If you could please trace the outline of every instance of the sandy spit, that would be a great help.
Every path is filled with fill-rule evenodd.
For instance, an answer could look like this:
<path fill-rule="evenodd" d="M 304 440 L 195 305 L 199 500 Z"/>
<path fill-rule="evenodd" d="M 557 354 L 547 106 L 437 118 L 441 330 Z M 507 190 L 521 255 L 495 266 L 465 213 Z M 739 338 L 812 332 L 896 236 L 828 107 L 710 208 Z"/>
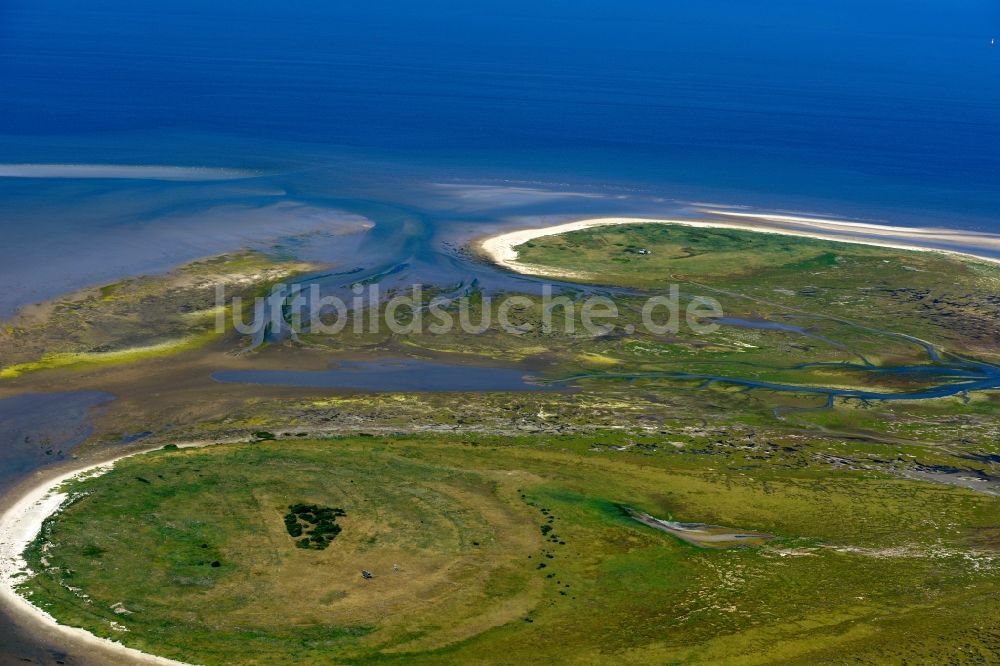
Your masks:
<path fill-rule="evenodd" d="M 736 229 L 795 236 L 913 251 L 936 252 L 993 263 L 1000 263 L 998 258 L 920 245 L 919 241 L 952 243 L 1000 250 L 1000 236 L 944 229 L 926 229 L 899 227 L 795 216 L 741 213 L 711 210 L 705 213 L 730 217 L 736 221 L 723 221 L 633 218 L 623 217 L 587 219 L 551 226 L 510 231 L 480 240 L 476 245 L 477 250 L 498 265 L 519 273 L 553 275 L 556 269 L 519 263 L 516 247 L 533 239 L 602 226 L 638 224 L 671 224 L 699 227 Z"/>

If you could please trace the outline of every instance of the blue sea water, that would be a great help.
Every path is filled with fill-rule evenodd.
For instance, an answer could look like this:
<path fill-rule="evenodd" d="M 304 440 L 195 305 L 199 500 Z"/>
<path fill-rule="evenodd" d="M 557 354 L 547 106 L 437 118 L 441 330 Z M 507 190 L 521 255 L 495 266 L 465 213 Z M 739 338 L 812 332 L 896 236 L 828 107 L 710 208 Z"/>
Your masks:
<path fill-rule="evenodd" d="M 268 225 L 290 235 L 299 228 L 284 214 L 244 220 L 232 212 L 273 206 L 282 198 L 314 206 L 324 197 L 392 200 L 398 191 L 432 181 L 517 182 L 666 201 L 707 201 L 853 217 L 902 225 L 933 225 L 1000 231 L 1000 51 L 1000 5 L 994 0 L 849 0 L 807 3 L 783 0 L 477 2 L 468 0 L 280 3 L 256 1 L 4 0 L 0 5 L 0 163 L 170 164 L 258 169 L 281 177 L 247 182 L 165 184 L 146 181 L 0 178 L 0 274 L 9 294 L 0 300 L 0 317 L 18 304 L 122 274 L 152 270 L 266 235 Z M 419 208 L 418 196 L 397 200 Z"/>

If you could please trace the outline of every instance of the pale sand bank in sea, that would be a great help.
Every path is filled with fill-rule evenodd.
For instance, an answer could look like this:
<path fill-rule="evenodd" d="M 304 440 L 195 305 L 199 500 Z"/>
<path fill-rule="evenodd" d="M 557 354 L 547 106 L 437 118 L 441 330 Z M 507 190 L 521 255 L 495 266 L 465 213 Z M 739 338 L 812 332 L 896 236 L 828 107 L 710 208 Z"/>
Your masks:
<path fill-rule="evenodd" d="M 1000 264 L 998 258 L 961 251 L 927 246 L 919 243 L 938 243 L 1000 252 L 1000 236 L 957 230 L 900 227 L 785 215 L 755 214 L 712 210 L 704 212 L 733 219 L 737 221 L 631 218 L 620 217 L 587 219 L 551 226 L 510 231 L 481 240 L 477 243 L 478 250 L 498 265 L 519 273 L 570 277 L 567 271 L 519 263 L 516 247 L 537 238 L 603 226 L 639 224 L 672 224 L 699 227 L 737 229 L 877 246 L 904 250 L 936 252 Z"/>
<path fill-rule="evenodd" d="M 126 659 L 130 663 L 164 666 L 189 666 L 185 663 L 145 653 L 108 639 L 98 637 L 82 629 L 59 624 L 53 617 L 17 593 L 15 588 L 22 579 L 27 566 L 22 554 L 38 535 L 46 519 L 58 511 L 69 495 L 59 490 L 65 482 L 81 477 L 104 474 L 119 460 L 154 449 L 148 449 L 121 456 L 110 461 L 86 466 L 40 482 L 28 489 L 7 508 L 0 518 L 0 603 L 21 623 L 43 632 L 46 638 L 60 640 L 84 652 L 96 662 L 102 658 L 118 660 Z M 209 442 L 197 442 L 178 446 L 203 446 Z"/>
<path fill-rule="evenodd" d="M 240 169 L 160 165 L 88 164 L 8 163 L 0 165 L 0 178 L 71 179 L 129 179 L 183 181 L 228 180 L 257 177 L 261 173 Z"/>

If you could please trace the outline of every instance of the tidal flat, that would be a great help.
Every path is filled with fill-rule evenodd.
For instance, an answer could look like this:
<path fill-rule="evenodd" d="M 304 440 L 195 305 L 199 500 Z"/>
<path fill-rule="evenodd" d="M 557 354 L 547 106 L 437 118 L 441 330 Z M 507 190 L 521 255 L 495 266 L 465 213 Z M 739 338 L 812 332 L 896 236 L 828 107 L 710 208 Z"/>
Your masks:
<path fill-rule="evenodd" d="M 258 253 L 228 255 L 179 268 L 169 275 L 107 285 L 39 309 L 11 332 L 0 396 L 59 391 L 105 391 L 113 397 L 91 414 L 92 433 L 73 451 L 81 462 L 158 449 L 118 461 L 108 473 L 66 484 L 69 500 L 47 521 L 29 551 L 19 590 L 58 621 L 146 652 L 195 663 L 462 663 L 489 653 L 528 662 L 712 663 L 722 661 L 830 663 L 846 652 L 868 661 L 943 660 L 959 648 L 973 660 L 988 658 L 1000 644 L 1000 630 L 990 610 L 997 592 L 999 461 L 995 454 L 1000 397 L 993 384 L 998 353 L 990 334 L 1000 267 L 947 255 L 742 231 L 638 224 L 545 237 L 518 247 L 518 260 L 567 272 L 554 286 L 569 301 L 596 294 L 613 299 L 622 314 L 611 329 L 590 336 L 581 329 L 546 328 L 547 308 L 536 288 L 430 285 L 424 298 L 466 297 L 473 321 L 499 318 L 499 295 L 524 299 L 510 314 L 518 330 L 395 333 L 352 326 L 372 311 L 351 312 L 341 333 L 265 337 L 259 345 L 233 330 L 209 327 L 215 285 L 223 281 L 244 296 L 268 294 L 276 283 L 322 279 L 348 289 L 359 274 Z M 681 301 L 711 293 L 726 311 L 716 330 L 659 333 L 641 328 L 642 302 L 665 284 L 677 284 Z M 341 533 L 322 551 L 297 547 L 282 519 L 294 504 L 342 508 Z M 123 356 L 119 352 L 200 334 L 200 343 Z M 332 385 L 300 378 L 362 372 L 364 386 L 339 377 Z M 75 356 L 72 363 L 53 362 L 52 349 Z M 413 391 L 421 373 L 436 390 Z M 684 530 L 726 543 L 700 543 Z M 393 281 L 391 270 L 364 279 Z M 477 387 L 447 383 L 474 377 Z"/>

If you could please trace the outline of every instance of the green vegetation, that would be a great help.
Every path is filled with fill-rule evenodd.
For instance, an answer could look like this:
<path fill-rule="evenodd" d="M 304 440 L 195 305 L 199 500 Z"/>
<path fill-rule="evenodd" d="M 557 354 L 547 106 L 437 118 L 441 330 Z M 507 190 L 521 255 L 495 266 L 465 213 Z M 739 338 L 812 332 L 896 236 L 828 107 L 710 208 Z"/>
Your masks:
<path fill-rule="evenodd" d="M 559 269 L 577 276 L 578 281 L 660 290 L 672 281 L 688 291 L 722 298 L 730 314 L 785 315 L 809 315 L 826 321 L 806 322 L 825 328 L 833 317 L 882 329 L 890 321 L 892 330 L 930 340 L 957 352 L 1000 357 L 994 330 L 1000 317 L 1000 265 L 941 253 L 911 251 L 751 231 L 651 223 L 595 228 L 539 238 L 517 248 L 522 264 Z M 635 248 L 649 249 L 649 255 L 637 255 Z"/>
<path fill-rule="evenodd" d="M 198 348 L 222 336 L 216 331 L 216 317 L 230 314 L 216 305 L 216 287 L 225 287 L 229 296 L 256 294 L 272 282 L 292 276 L 309 268 L 307 264 L 274 259 L 257 252 L 244 252 L 215 257 L 187 264 L 165 275 L 138 277 L 73 294 L 66 297 L 25 309 L 0 332 L 0 380 L 18 378 L 35 371 L 63 368 L 86 369 L 98 366 L 130 363 L 163 357 Z"/>
<path fill-rule="evenodd" d="M 617 663 L 727 662 L 812 664 L 835 661 L 845 654 L 866 662 L 947 661 L 959 646 L 972 658 L 987 659 L 1000 633 L 994 606 L 1000 587 L 998 554 L 979 531 L 1000 521 L 1000 504 L 987 495 L 833 465 L 741 464 L 740 456 L 705 455 L 664 444 L 665 436 L 648 436 L 641 443 L 609 431 L 588 436 L 343 438 L 323 441 L 292 440 L 156 452 L 124 460 L 110 473 L 71 484 L 72 499 L 27 554 L 37 574 L 22 585 L 33 601 L 64 621 L 150 652 L 203 663 L 333 663 L 497 663 L 613 661 Z M 733 549 L 701 548 L 640 523 L 621 508 L 624 504 L 653 516 L 766 532 L 777 537 L 760 545 Z M 289 510 L 297 517 L 336 514 L 345 531 L 323 551 L 297 548 L 286 517 Z M 860 455 L 863 444 L 834 445 L 835 454 Z M 377 575 L 365 582 L 362 568 Z"/>
<path fill-rule="evenodd" d="M 63 368 L 84 368 L 90 366 L 121 364 L 162 357 L 197 348 L 219 337 L 212 331 L 204 331 L 196 335 L 151 345 L 97 352 L 80 352 L 46 353 L 37 361 L 16 364 L 0 369 L 0 379 L 16 378 L 26 373 L 41 370 Z"/>

